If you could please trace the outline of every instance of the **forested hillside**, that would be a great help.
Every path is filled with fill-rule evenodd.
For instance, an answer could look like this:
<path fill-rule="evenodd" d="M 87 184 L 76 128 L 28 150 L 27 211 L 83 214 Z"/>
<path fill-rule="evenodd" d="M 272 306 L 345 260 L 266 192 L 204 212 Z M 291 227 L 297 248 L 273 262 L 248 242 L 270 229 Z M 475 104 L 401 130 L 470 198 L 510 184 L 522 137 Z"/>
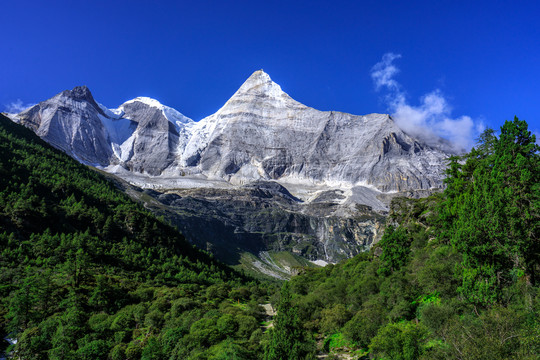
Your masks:
<path fill-rule="evenodd" d="M 403 198 L 394 199 L 388 225 L 382 239 L 371 251 L 344 262 L 316 270 L 307 268 L 304 274 L 293 278 L 283 291 L 285 299 L 279 309 L 295 314 L 284 326 L 287 330 L 273 336 L 291 349 L 307 349 L 299 346 L 306 343 L 310 333 L 318 338 L 321 347 L 335 358 L 347 358 L 398 359 L 538 359 L 540 352 L 540 290 L 538 277 L 540 269 L 539 235 L 540 179 L 539 148 L 524 122 L 517 119 L 505 123 L 498 138 L 491 129 L 484 132 L 476 148 L 464 157 L 450 159 L 446 192 L 418 200 Z M 274 355 L 279 347 L 272 342 L 269 360 L 287 357 Z M 304 337 L 284 334 L 298 334 L 291 328 L 304 333 Z"/>
<path fill-rule="evenodd" d="M 517 119 L 505 122 L 498 137 L 491 129 L 484 132 L 477 147 L 464 157 L 451 159 L 447 174 L 447 188 L 444 193 L 418 200 L 402 198 L 394 199 L 388 226 L 382 239 L 371 251 L 344 262 L 317 270 L 307 269 L 303 275 L 295 277 L 290 282 L 291 302 L 296 309 L 298 320 L 304 330 L 318 336 L 326 350 L 336 354 L 343 352 L 361 358 L 392 359 L 538 359 L 540 352 L 540 261 L 539 245 L 540 173 L 539 148 L 524 122 Z"/>
<path fill-rule="evenodd" d="M 17 345 L 9 349 L 17 358 L 32 359 L 196 359 L 252 358 L 261 351 L 260 346 L 262 313 L 258 303 L 266 296 L 267 288 L 241 275 L 190 245 L 176 230 L 132 201 L 101 176 L 48 145 L 28 130 L 0 114 L 0 335 L 18 339 Z"/>
<path fill-rule="evenodd" d="M 344 262 L 319 269 L 306 269 L 284 285 L 279 296 L 269 284 L 262 285 L 238 273 L 191 246 L 175 229 L 132 201 L 101 176 L 44 143 L 31 132 L 0 115 L 0 334 L 19 341 L 7 351 L 22 359 L 252 359 L 281 360 L 314 359 L 317 354 L 329 354 L 329 359 L 400 359 L 537 359 L 540 352 L 540 149 L 523 120 L 506 121 L 497 137 L 493 130 L 485 131 L 470 154 L 449 159 L 445 191 L 423 199 L 394 198 L 383 239 L 369 251 Z M 271 329 L 265 333 L 261 303 L 271 296 L 278 310 Z"/>

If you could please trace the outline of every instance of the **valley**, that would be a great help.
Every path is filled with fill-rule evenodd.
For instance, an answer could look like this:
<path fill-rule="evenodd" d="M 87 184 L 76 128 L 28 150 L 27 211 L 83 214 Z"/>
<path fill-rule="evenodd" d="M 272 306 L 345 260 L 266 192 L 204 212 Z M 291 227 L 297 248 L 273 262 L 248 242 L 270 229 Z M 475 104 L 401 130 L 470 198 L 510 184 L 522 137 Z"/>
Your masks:
<path fill-rule="evenodd" d="M 404 133 L 387 114 L 372 114 L 359 116 L 332 111 L 322 112 L 299 103 L 286 94 L 264 71 L 260 70 L 253 73 L 223 107 L 214 114 L 196 122 L 153 99 L 142 97 L 127 101 L 116 109 L 108 109 L 96 101 L 88 88 L 84 86 L 65 91 L 18 114 L 10 114 L 12 120 L 29 128 L 46 141 L 81 162 L 126 181 L 121 188 L 157 214 L 165 217 L 187 236 L 189 241 L 227 263 L 249 272 L 280 278 L 289 278 L 297 265 L 317 266 L 344 260 L 370 248 L 381 236 L 391 199 L 397 196 L 423 197 L 442 189 L 446 160 L 454 151 L 447 141 L 441 138 L 429 145 Z"/>
<path fill-rule="evenodd" d="M 210 252 L 219 259 L 230 265 L 246 270 L 253 275 L 259 273 L 283 279 L 293 274 L 295 267 L 324 265 L 346 259 L 366 250 L 381 237 L 386 212 L 381 208 L 375 211 L 369 206 L 344 201 L 343 191 L 332 190 L 320 191 L 310 199 L 304 201 L 294 196 L 277 182 L 258 181 L 242 187 L 177 189 L 159 191 L 139 188 L 122 182 L 121 188 L 133 198 L 141 202 L 156 214 L 165 217 L 184 234 L 195 234 L 185 236 L 190 242 Z"/>
<path fill-rule="evenodd" d="M 540 360 L 540 66 L 539 1 L 331 1 L 6 1 L 2 2 L 0 79 L 0 360 Z"/>
<path fill-rule="evenodd" d="M 276 181 L 258 180 L 248 184 L 213 187 L 157 189 L 137 187 L 114 175 L 82 165 L 19 125 L 0 115 L 0 284 L 0 333 L 11 340 L 0 348 L 6 356 L 43 359 L 241 359 L 373 359 L 400 358 L 404 353 L 411 359 L 536 359 L 540 345 L 538 313 L 538 208 L 539 190 L 539 148 L 524 121 L 504 122 L 499 139 L 487 129 L 479 146 L 464 157 L 451 157 L 444 192 L 428 190 L 405 193 L 376 193 L 370 197 L 365 189 L 288 190 Z M 376 208 L 348 201 L 358 194 L 389 207 Z M 230 268 L 209 253 L 214 253 L 242 271 Z M 268 304 L 276 310 L 269 319 Z M 321 258 L 338 262 L 325 264 Z"/>

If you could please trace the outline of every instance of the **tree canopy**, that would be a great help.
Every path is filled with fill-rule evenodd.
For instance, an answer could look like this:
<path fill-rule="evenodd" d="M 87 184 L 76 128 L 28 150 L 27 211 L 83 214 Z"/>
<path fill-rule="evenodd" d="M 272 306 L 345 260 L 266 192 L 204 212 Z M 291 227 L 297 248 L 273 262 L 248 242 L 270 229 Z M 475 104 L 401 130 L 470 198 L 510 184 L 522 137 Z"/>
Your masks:
<path fill-rule="evenodd" d="M 237 353 L 237 359 L 249 359 L 261 353 L 259 323 L 263 318 L 259 303 L 265 299 L 271 287 L 265 286 L 235 271 L 189 244 L 177 230 L 133 201 L 102 176 L 45 143 L 30 131 L 0 115 L 0 339 L 7 335 L 19 341 L 11 349 L 16 357 L 27 359 L 185 359 L 228 358 L 228 354 Z"/>
<path fill-rule="evenodd" d="M 540 160 L 539 149 L 534 134 L 528 131 L 527 123 L 516 118 L 512 121 L 506 121 L 501 128 L 500 136 L 496 137 L 493 130 L 487 129 L 480 137 L 478 146 L 462 158 L 455 157 L 451 159 L 446 181 L 448 188 L 442 210 L 444 229 L 441 233 L 441 237 L 447 240 L 464 255 L 460 270 L 462 281 L 460 292 L 472 303 L 487 305 L 501 299 L 502 289 L 524 277 L 530 282 L 536 285 L 539 270 L 540 198 Z"/>
<path fill-rule="evenodd" d="M 381 241 L 352 259 L 318 269 L 306 269 L 283 285 L 278 295 L 276 286 L 260 283 L 238 273 L 190 245 L 177 230 L 130 199 L 104 177 L 47 145 L 32 133 L 0 115 L 0 334 L 17 338 L 17 345 L 9 347 L 16 357 L 28 359 L 307 359 L 314 356 L 317 339 L 319 350 L 334 356 L 341 352 L 360 359 L 537 359 L 540 352 L 540 248 L 539 243 L 540 149 L 524 121 L 516 119 L 504 123 L 499 134 L 489 128 L 480 136 L 477 146 L 464 156 L 449 158 L 445 191 L 420 199 L 396 197 L 392 200 L 387 226 Z M 273 329 L 265 332 L 262 327 L 265 317 L 259 304 L 271 297 L 278 306 Z"/>

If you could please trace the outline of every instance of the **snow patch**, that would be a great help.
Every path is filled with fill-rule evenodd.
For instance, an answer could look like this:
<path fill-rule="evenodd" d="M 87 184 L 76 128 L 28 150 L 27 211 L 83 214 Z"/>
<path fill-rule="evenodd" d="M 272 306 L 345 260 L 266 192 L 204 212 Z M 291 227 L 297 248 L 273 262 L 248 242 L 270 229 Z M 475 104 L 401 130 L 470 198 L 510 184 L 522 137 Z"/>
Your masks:
<path fill-rule="evenodd" d="M 182 114 L 175 109 L 165 105 L 161 104 L 158 100 L 147 97 L 138 97 L 128 101 L 119 107 L 120 110 L 124 105 L 129 104 L 136 102 L 140 102 L 148 106 L 156 108 L 160 110 L 166 118 L 178 128 L 183 127 L 187 125 L 192 125 L 196 122 Z"/>
<path fill-rule="evenodd" d="M 278 84 L 272 81 L 269 75 L 262 70 L 258 70 L 251 75 L 244 83 L 234 95 L 237 95 L 248 92 L 254 90 L 262 92 L 266 95 L 272 97 L 277 98 L 286 95 Z"/>
<path fill-rule="evenodd" d="M 310 262 L 316 265 L 323 267 L 327 266 L 329 263 L 330 265 L 330 263 L 324 260 L 322 260 L 318 259 L 320 260 L 310 261 Z"/>
<path fill-rule="evenodd" d="M 126 118 L 109 118 L 98 114 L 99 117 L 108 134 L 112 149 L 117 158 L 124 162 L 129 160 L 132 154 L 133 143 L 135 139 L 135 133 L 136 125 L 130 120 Z"/>
<path fill-rule="evenodd" d="M 129 138 L 132 136 L 135 130 L 135 126 L 131 120 L 125 118 L 113 119 L 98 115 L 110 138 L 111 142 L 118 144 L 122 144 Z"/>
<path fill-rule="evenodd" d="M 123 115 L 123 111 L 118 111 L 118 109 L 109 109 L 103 105 L 99 103 L 97 103 L 97 104 L 107 117 L 111 118 L 112 119 L 118 119 Z"/>
<path fill-rule="evenodd" d="M 12 121 L 16 123 L 17 123 L 21 120 L 20 119 L 18 115 L 19 114 L 13 113 L 1 113 L 3 114 L 7 117 Z"/>
<path fill-rule="evenodd" d="M 122 105 L 130 104 L 136 102 L 140 102 L 147 105 L 151 107 L 155 107 L 159 109 L 163 106 L 158 100 L 147 97 L 137 97 L 133 99 L 127 101 Z"/>
<path fill-rule="evenodd" d="M 191 119 L 185 116 L 173 108 L 163 105 L 162 106 L 161 110 L 164 116 L 171 122 L 177 125 L 177 126 L 188 125 L 193 125 L 194 121 Z"/>

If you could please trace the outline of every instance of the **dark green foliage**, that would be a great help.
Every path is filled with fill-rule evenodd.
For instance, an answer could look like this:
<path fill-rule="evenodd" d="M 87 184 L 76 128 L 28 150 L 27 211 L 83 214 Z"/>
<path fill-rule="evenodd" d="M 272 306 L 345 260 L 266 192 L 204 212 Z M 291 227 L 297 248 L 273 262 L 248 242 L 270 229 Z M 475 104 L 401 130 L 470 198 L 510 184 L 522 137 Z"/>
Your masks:
<path fill-rule="evenodd" d="M 410 251 L 410 246 L 411 242 L 404 227 L 399 227 L 396 229 L 391 225 L 386 228 L 386 230 L 380 242 L 380 246 L 382 250 L 382 253 L 380 257 L 380 263 L 378 273 L 384 275 L 390 275 L 393 271 L 398 270 L 407 262 L 407 258 Z"/>
<path fill-rule="evenodd" d="M 539 146 L 535 144 L 535 136 L 528 131 L 526 122 L 516 119 L 512 122 L 506 121 L 498 139 L 490 128 L 481 136 L 478 148 L 474 149 L 462 160 L 452 157 L 448 172 L 446 197 L 441 212 L 444 228 L 440 238 L 447 239 L 459 251 L 463 254 L 463 260 L 459 269 L 462 284 L 459 290 L 470 303 L 486 306 L 492 304 L 501 299 L 503 287 L 513 284 L 521 277 L 526 276 L 532 283 L 536 283 L 540 257 L 539 248 L 540 220 L 540 163 Z"/>
<path fill-rule="evenodd" d="M 354 348 L 369 351 L 370 358 L 379 359 L 537 359 L 540 352 L 540 315 L 538 277 L 540 262 L 538 250 L 540 177 L 539 149 L 525 122 L 516 119 L 503 125 L 499 138 L 490 129 L 481 135 L 479 146 L 464 157 L 451 157 L 447 174 L 447 190 L 424 199 L 393 198 L 388 222 L 398 225 L 387 227 L 381 241 L 368 253 L 323 269 L 309 270 L 290 281 L 300 319 L 311 332 L 324 334 L 328 340 L 341 333 Z"/>
<path fill-rule="evenodd" d="M 296 307 L 292 303 L 292 299 L 289 288 L 289 284 L 285 283 L 281 290 L 281 296 L 276 316 L 274 320 L 274 326 L 270 331 L 270 341 L 265 350 L 264 360 L 298 360 L 312 358 L 313 354 L 305 332 L 299 320 Z"/>
<path fill-rule="evenodd" d="M 482 134 L 478 146 L 465 156 L 450 158 L 446 191 L 423 199 L 393 198 L 389 220 L 397 226 L 387 228 L 381 241 L 372 250 L 341 263 L 318 269 L 306 269 L 283 287 L 273 330 L 264 333 L 260 326 L 264 318 L 258 303 L 273 291 L 249 280 L 188 245 L 177 231 L 132 202 L 97 174 L 43 143 L 30 132 L 0 117 L 0 332 L 17 336 L 16 355 L 25 359 L 260 359 L 301 359 L 313 357 L 315 344 L 311 339 L 317 337 L 327 352 L 341 345 L 355 351 L 355 356 L 385 359 L 537 359 L 540 352 L 539 217 L 540 168 L 538 148 L 524 121 L 505 122 L 498 138 L 491 129 Z"/>
<path fill-rule="evenodd" d="M 375 300 L 376 301 L 371 301 L 365 304 L 343 328 L 343 334 L 349 339 L 356 343 L 359 347 L 367 349 L 370 343 L 372 338 L 376 335 L 378 330 L 386 320 L 386 310 L 382 304 Z"/>
<path fill-rule="evenodd" d="M 375 337 L 371 340 L 370 349 L 371 352 L 376 358 L 402 360 L 411 360 L 418 359 L 423 353 L 424 344 L 426 340 L 427 331 L 421 325 L 417 325 L 410 322 L 402 322 L 398 323 L 389 323 L 380 329 Z"/>
<path fill-rule="evenodd" d="M 239 358 L 252 358 L 260 352 L 259 339 L 249 340 L 262 319 L 257 303 L 253 306 L 251 301 L 267 294 L 267 289 L 235 272 L 192 246 L 173 228 L 131 200 L 100 175 L 52 148 L 26 129 L 0 115 L 0 338 L 10 333 L 19 340 L 14 349 L 16 356 L 26 359 L 162 359 L 219 358 L 237 352 Z"/>

